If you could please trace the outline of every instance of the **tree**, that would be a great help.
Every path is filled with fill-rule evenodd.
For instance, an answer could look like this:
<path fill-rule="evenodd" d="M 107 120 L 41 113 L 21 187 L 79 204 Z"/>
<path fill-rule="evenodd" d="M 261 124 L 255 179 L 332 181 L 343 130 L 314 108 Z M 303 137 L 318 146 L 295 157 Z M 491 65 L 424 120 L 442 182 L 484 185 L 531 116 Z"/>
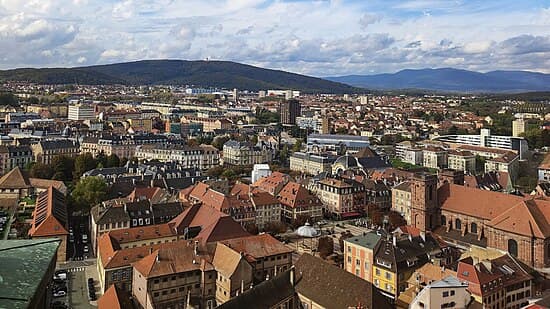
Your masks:
<path fill-rule="evenodd" d="M 35 162 L 30 169 L 30 176 L 34 178 L 46 179 L 50 179 L 54 176 L 54 172 L 51 166 L 49 165 L 38 162 Z"/>
<path fill-rule="evenodd" d="M 112 154 L 108 156 L 107 157 L 106 159 L 107 167 L 117 167 L 120 165 L 120 161 L 119 157 L 115 154 Z"/>
<path fill-rule="evenodd" d="M 339 243 L 340 251 L 343 252 L 344 252 L 344 240 L 346 239 L 355 236 L 348 230 L 343 232 L 342 232 L 340 237 L 339 238 Z"/>
<path fill-rule="evenodd" d="M 85 153 L 80 155 L 75 158 L 74 169 L 74 178 L 77 179 L 81 177 L 85 172 L 93 169 L 96 168 L 97 164 L 96 160 L 93 157 L 91 153 Z"/>
<path fill-rule="evenodd" d="M 270 221 L 265 225 L 264 230 L 266 232 L 274 235 L 284 233 L 287 231 L 287 227 L 283 222 L 277 221 Z"/>
<path fill-rule="evenodd" d="M 225 169 L 221 166 L 214 166 L 206 171 L 206 175 L 211 177 L 218 178 L 219 178 L 224 171 Z"/>
<path fill-rule="evenodd" d="M 321 258 L 325 259 L 334 252 L 334 242 L 332 238 L 327 236 L 324 236 L 319 238 L 318 243 L 318 249 L 317 249 Z"/>
<path fill-rule="evenodd" d="M 51 166 L 54 172 L 53 177 L 54 180 L 70 181 L 73 179 L 74 167 L 74 162 L 75 162 L 74 158 L 64 155 L 60 155 L 52 158 Z"/>
<path fill-rule="evenodd" d="M 107 165 L 107 156 L 102 152 L 100 152 L 96 157 L 96 167 L 98 168 L 102 167 L 106 167 Z"/>
<path fill-rule="evenodd" d="M 302 144 L 303 143 L 302 139 L 297 139 L 294 145 L 293 146 L 292 151 L 295 152 L 299 152 L 301 150 Z"/>
<path fill-rule="evenodd" d="M 219 150 L 222 150 L 225 143 L 230 140 L 229 136 L 219 136 L 215 138 L 214 139 L 211 144 L 213 146 Z"/>
<path fill-rule="evenodd" d="M 19 106 L 17 97 L 12 93 L 10 92 L 0 92 L 0 105 L 5 106 Z"/>
<path fill-rule="evenodd" d="M 107 185 L 104 180 L 100 177 L 92 176 L 80 180 L 76 185 L 74 189 L 71 194 L 71 197 L 75 205 L 81 209 L 88 211 L 93 206 L 103 201 L 107 196 Z"/>

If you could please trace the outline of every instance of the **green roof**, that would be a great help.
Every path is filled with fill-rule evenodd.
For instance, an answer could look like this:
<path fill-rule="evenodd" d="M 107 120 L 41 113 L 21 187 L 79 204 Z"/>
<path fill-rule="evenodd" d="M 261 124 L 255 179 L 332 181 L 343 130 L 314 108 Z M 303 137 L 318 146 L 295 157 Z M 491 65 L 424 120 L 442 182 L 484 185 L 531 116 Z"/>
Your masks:
<path fill-rule="evenodd" d="M 57 249 L 60 243 L 59 239 L 51 239 L 17 240 L 0 241 L 0 309 L 8 309 L 27 308 L 31 299 L 37 294 L 37 290 L 41 283 L 57 253 Z"/>
<path fill-rule="evenodd" d="M 376 232 L 372 231 L 365 234 L 366 235 L 361 235 L 355 236 L 345 239 L 345 241 L 356 245 L 370 249 L 374 249 L 381 237 L 381 235 L 378 235 Z"/>

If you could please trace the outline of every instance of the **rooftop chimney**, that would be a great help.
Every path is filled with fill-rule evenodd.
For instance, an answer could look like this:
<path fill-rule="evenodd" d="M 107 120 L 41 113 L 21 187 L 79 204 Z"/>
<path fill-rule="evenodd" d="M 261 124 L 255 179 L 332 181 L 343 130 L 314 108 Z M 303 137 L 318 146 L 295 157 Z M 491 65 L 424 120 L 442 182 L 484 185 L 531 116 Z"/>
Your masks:
<path fill-rule="evenodd" d="M 392 238 L 393 242 L 393 246 L 396 247 L 397 247 L 397 239 L 395 235 L 394 234 Z"/>

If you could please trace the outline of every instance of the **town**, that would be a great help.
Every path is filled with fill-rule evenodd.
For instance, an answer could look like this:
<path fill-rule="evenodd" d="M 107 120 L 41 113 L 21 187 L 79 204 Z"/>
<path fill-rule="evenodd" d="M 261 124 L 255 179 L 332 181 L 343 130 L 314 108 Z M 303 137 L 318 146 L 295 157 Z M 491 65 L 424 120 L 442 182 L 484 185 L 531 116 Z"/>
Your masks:
<path fill-rule="evenodd" d="M 535 96 L 442 94 L 379 92 L 340 94 L 307 93 L 291 89 L 247 90 L 185 86 L 59 85 L 7 81 L 0 92 L 0 238 L 0 263 L 9 273 L 0 276 L 0 307 L 14 308 L 426 308 L 549 308 L 550 300 L 550 100 Z"/>

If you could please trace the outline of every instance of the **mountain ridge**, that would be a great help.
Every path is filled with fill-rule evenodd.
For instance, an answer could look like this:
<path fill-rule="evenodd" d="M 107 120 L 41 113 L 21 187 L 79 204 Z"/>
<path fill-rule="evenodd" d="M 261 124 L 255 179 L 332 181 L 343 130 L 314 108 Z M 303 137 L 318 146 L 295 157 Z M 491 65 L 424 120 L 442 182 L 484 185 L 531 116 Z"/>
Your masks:
<path fill-rule="evenodd" d="M 327 77 L 324 79 L 348 84 L 357 87 L 382 90 L 411 89 L 459 92 L 480 92 L 509 93 L 536 91 L 550 91 L 550 74 L 527 71 L 503 70 L 497 70 L 484 73 L 462 69 L 448 68 L 438 68 L 436 69 L 406 69 L 393 73 L 387 73 L 371 75 L 350 75 Z"/>
<path fill-rule="evenodd" d="M 181 60 L 142 60 L 129 62 L 66 68 L 20 68 L 0 71 L 0 81 L 11 81 L 30 82 L 48 84 L 108 84 L 151 85 L 166 84 L 191 85 L 199 87 L 235 88 L 253 91 L 271 89 L 293 89 L 308 93 L 316 92 L 323 93 L 353 93 L 364 92 L 364 90 L 348 85 L 319 78 L 278 70 L 267 69 L 229 61 L 207 61 L 199 60 L 195 61 Z"/>

